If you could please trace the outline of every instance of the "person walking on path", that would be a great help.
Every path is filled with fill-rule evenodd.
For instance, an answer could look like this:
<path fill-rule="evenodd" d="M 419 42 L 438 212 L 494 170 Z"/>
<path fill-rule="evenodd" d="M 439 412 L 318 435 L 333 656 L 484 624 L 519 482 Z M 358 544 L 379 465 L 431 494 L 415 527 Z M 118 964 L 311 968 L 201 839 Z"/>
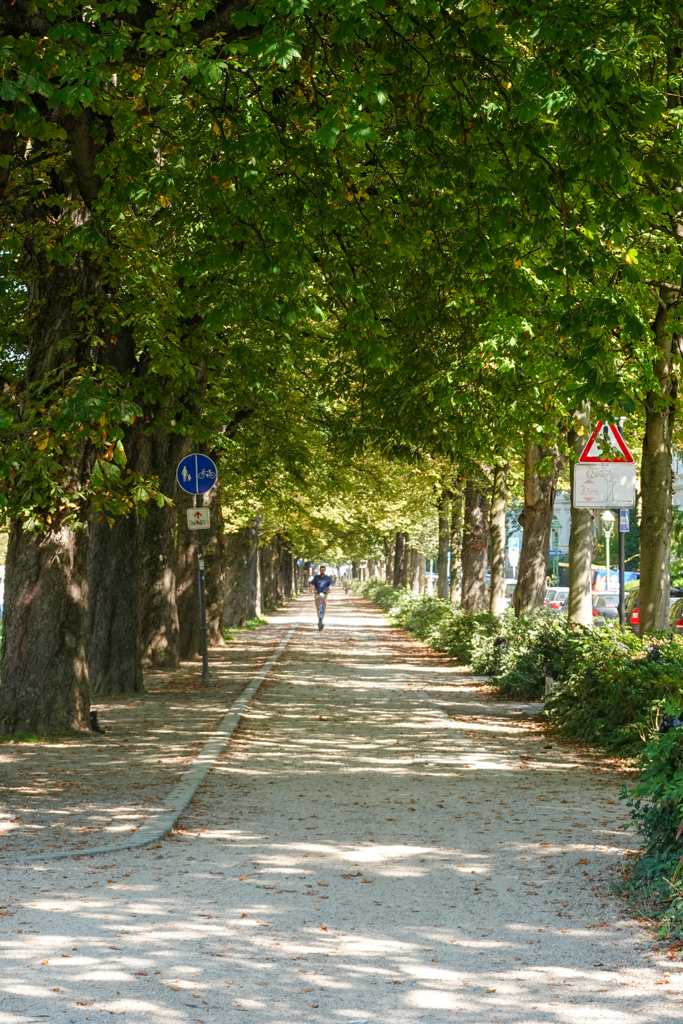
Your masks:
<path fill-rule="evenodd" d="M 314 576 L 309 585 L 314 590 L 315 603 L 319 629 L 321 630 L 325 627 L 323 621 L 326 608 L 327 597 L 329 589 L 333 586 L 333 578 L 326 574 L 326 567 L 320 564 L 319 573 Z"/>

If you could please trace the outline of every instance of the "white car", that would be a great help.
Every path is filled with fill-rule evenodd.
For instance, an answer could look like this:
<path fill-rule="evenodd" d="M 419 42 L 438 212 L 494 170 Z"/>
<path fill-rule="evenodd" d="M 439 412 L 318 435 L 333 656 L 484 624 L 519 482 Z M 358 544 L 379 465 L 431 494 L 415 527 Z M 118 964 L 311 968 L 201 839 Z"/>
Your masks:
<path fill-rule="evenodd" d="M 544 607 L 559 612 L 562 608 L 569 593 L 569 587 L 548 587 L 546 593 L 544 603 Z"/>

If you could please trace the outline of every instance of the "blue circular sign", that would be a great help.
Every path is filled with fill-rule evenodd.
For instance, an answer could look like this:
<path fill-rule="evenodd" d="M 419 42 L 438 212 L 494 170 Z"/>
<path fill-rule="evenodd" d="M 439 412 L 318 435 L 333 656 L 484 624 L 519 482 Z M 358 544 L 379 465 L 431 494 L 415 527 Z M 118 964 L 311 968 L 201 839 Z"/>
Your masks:
<path fill-rule="evenodd" d="M 191 494 L 199 494 L 207 491 L 218 481 L 216 464 L 208 456 L 201 454 L 191 454 L 182 459 L 178 465 L 176 475 L 178 483 L 182 489 Z"/>

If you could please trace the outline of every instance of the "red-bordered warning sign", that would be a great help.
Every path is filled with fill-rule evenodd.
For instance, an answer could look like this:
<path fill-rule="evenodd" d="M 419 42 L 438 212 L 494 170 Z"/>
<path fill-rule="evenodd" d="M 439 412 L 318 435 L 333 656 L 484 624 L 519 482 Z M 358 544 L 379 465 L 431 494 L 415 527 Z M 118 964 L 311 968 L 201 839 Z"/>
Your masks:
<path fill-rule="evenodd" d="M 590 437 L 579 459 L 579 463 L 634 463 L 633 458 L 620 433 L 619 429 L 616 425 L 599 422 Z"/>

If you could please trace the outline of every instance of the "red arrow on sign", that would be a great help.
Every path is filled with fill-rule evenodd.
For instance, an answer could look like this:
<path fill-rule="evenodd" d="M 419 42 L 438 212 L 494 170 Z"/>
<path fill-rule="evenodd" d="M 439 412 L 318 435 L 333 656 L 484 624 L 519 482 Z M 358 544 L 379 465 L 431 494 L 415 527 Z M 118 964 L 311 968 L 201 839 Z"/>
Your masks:
<path fill-rule="evenodd" d="M 590 437 L 578 461 L 582 463 L 633 463 L 634 460 L 616 425 L 599 422 Z"/>
<path fill-rule="evenodd" d="M 195 518 L 195 520 L 202 520 L 203 518 L 203 514 L 201 511 L 197 510 L 194 514 L 193 518 Z"/>

